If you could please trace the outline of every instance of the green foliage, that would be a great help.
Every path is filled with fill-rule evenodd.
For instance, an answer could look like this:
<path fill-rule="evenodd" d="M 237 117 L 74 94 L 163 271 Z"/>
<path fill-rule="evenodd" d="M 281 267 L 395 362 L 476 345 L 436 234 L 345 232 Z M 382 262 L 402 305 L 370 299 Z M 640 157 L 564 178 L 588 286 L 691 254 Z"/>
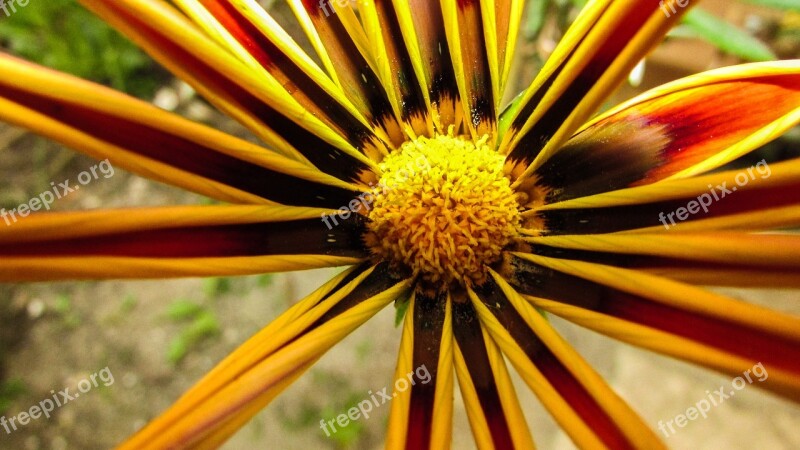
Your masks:
<path fill-rule="evenodd" d="M 335 422 L 338 415 L 347 413 L 349 409 L 356 407 L 361 400 L 368 399 L 366 392 L 354 390 L 349 379 L 335 373 L 317 371 L 310 373 L 317 387 L 329 393 L 324 399 L 325 403 L 321 405 L 315 398 L 304 398 L 293 408 L 291 412 L 284 409 L 277 409 L 283 427 L 294 432 L 307 432 L 312 431 L 320 437 L 327 446 L 337 449 L 349 449 L 362 447 L 368 433 L 366 422 L 372 418 L 366 419 L 362 417 L 357 420 L 351 421 L 344 428 Z M 328 428 L 329 436 L 320 429 L 320 420 L 333 420 L 335 429 Z"/>
<path fill-rule="evenodd" d="M 203 290 L 205 294 L 208 298 L 214 298 L 218 295 L 221 295 L 227 293 L 231 290 L 231 279 L 223 277 L 215 277 L 213 278 L 207 278 L 203 280 Z"/>
<path fill-rule="evenodd" d="M 66 294 L 59 294 L 53 307 L 54 312 L 60 317 L 65 327 L 69 329 L 74 329 L 80 326 L 81 322 L 80 316 L 73 310 L 71 299 Z"/>
<path fill-rule="evenodd" d="M 186 324 L 177 336 L 170 343 L 167 352 L 168 361 L 176 365 L 181 362 L 192 349 L 204 341 L 220 334 L 220 328 L 219 323 L 214 315 L 204 307 L 186 300 L 177 300 L 168 307 L 166 315 L 171 320 L 175 322 L 185 322 Z"/>
<path fill-rule="evenodd" d="M 760 6 L 770 7 L 778 9 L 796 11 L 800 11 L 800 0 L 743 0 L 748 3 Z"/>
<path fill-rule="evenodd" d="M 778 59 L 776 55 L 770 50 L 768 46 L 748 33 L 702 9 L 694 8 L 684 16 L 683 22 L 688 29 L 697 36 L 708 41 L 724 52 L 731 54 L 748 61 L 766 61 Z"/>
<path fill-rule="evenodd" d="M 400 299 L 396 300 L 394 304 L 396 309 L 395 322 L 395 327 L 399 327 L 403 323 L 405 316 L 410 304 L 410 297 Z"/>
<path fill-rule="evenodd" d="M 0 384 L 0 414 L 5 413 L 16 399 L 27 392 L 27 388 L 23 380 L 19 379 L 12 379 Z"/>
<path fill-rule="evenodd" d="M 165 77 L 163 72 L 155 69 L 153 62 L 144 53 L 104 22 L 83 8 L 74 0 L 32 0 L 25 8 L 18 8 L 17 12 L 0 20 L 0 45 L 16 55 L 31 61 L 90 80 L 109 85 L 114 88 L 142 98 L 150 98 Z"/>

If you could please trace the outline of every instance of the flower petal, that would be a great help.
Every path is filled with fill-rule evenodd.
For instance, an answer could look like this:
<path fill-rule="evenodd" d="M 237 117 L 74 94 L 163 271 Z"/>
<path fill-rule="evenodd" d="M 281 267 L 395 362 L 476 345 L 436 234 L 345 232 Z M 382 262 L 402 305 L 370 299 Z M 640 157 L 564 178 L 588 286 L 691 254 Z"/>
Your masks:
<path fill-rule="evenodd" d="M 536 237 L 525 239 L 535 245 L 530 253 L 550 257 L 587 261 L 638 270 L 671 278 L 670 274 L 674 272 L 680 280 L 685 281 L 685 274 L 702 269 L 707 284 L 723 285 L 779 287 L 800 286 L 800 261 L 797 257 L 800 252 L 800 235 L 754 234 L 731 232 L 716 232 L 711 233 L 643 234 L 619 234 Z M 745 276 L 731 277 L 729 272 L 735 272 Z M 715 271 L 722 272 L 710 279 Z"/>
<path fill-rule="evenodd" d="M 354 193 L 355 187 L 308 166 L 271 153 L 262 148 L 213 129 L 190 121 L 104 87 L 59 73 L 0 53 L 0 119 L 25 127 L 99 159 L 108 159 L 116 166 L 215 198 L 238 203 L 269 203 L 266 199 L 281 203 L 334 208 L 347 203 Z"/>
<path fill-rule="evenodd" d="M 522 104 L 503 140 L 501 151 L 509 153 L 508 170 L 520 178 L 528 176 L 555 151 L 562 146 L 624 80 L 639 61 L 660 42 L 669 30 L 696 1 L 691 1 L 680 7 L 677 0 L 658 2 L 650 0 L 598 0 L 588 4 L 563 38 L 543 69 L 525 93 Z M 675 13 L 669 13 L 668 8 L 673 8 Z"/>
<path fill-rule="evenodd" d="M 502 351 L 515 367 L 523 379 L 579 448 L 664 448 L 653 433 L 633 411 L 571 347 L 563 341 L 538 312 L 524 301 L 500 276 L 493 272 L 493 281 L 485 284 L 479 292 L 470 291 L 470 297 L 481 321 Z"/>
<path fill-rule="evenodd" d="M 707 171 L 729 162 L 759 147 L 769 140 L 776 138 L 800 122 L 800 61 L 783 61 L 774 63 L 743 65 L 693 76 L 650 91 L 606 113 L 586 126 L 535 171 L 539 183 L 556 189 L 547 201 L 559 201 L 632 186 L 648 184 L 670 177 L 686 177 Z"/>
<path fill-rule="evenodd" d="M 47 280 L 69 278 L 154 278 L 190 276 L 247 274 L 352 264 L 368 256 L 361 240 L 363 225 L 357 216 L 334 227 L 326 227 L 320 217 L 322 210 L 275 206 L 191 206 L 186 207 L 129 209 L 88 212 L 42 213 L 19 219 L 15 224 L 6 216 L 7 226 L 0 228 L 0 280 Z"/>
<path fill-rule="evenodd" d="M 510 448 L 527 449 L 535 449 L 528 425 L 522 411 L 502 354 L 494 342 L 482 327 L 473 306 L 468 302 L 453 302 L 454 331 L 456 340 L 455 357 L 455 367 L 471 427 L 478 449 Z"/>
<path fill-rule="evenodd" d="M 522 0 L 488 0 L 480 2 L 483 15 L 483 24 L 495 24 L 495 26 L 487 26 L 485 30 L 486 36 L 486 46 L 492 78 L 497 111 L 498 111 L 505 92 L 506 83 L 509 78 L 525 5 Z"/>
<path fill-rule="evenodd" d="M 524 294 L 564 303 L 644 326 L 694 342 L 704 348 L 715 349 L 714 357 L 704 361 L 702 354 L 694 352 L 686 356 L 691 361 L 736 377 L 756 361 L 770 368 L 770 379 L 759 386 L 796 399 L 800 399 L 800 318 L 731 299 L 696 287 L 636 271 L 577 261 L 560 260 L 529 254 L 517 254 L 524 262 L 514 263 L 516 267 L 515 283 Z"/>
<path fill-rule="evenodd" d="M 242 414 L 253 415 L 286 386 L 284 381 L 306 368 L 334 345 L 397 297 L 409 290 L 410 280 L 399 282 L 391 278 L 385 265 L 368 271 L 359 270 L 346 274 L 327 284 L 280 317 L 276 323 L 265 328 L 231 355 L 187 393 L 170 409 L 120 447 L 124 449 L 147 447 L 156 448 L 191 448 L 206 439 L 221 441 L 233 431 L 228 423 L 242 423 Z"/>
<path fill-rule="evenodd" d="M 347 181 L 362 181 L 370 178 L 370 172 L 375 169 L 373 162 L 362 154 L 337 133 L 307 111 L 286 93 L 276 89 L 262 76 L 251 70 L 201 32 L 173 7 L 159 0 L 105 0 L 93 1 L 81 0 L 82 4 L 130 38 L 176 75 L 188 82 L 201 94 L 220 109 L 248 127 L 276 151 L 302 162 L 309 162 L 322 171 Z"/>
<path fill-rule="evenodd" d="M 490 135 L 490 143 L 494 143 L 497 127 L 497 109 L 496 105 L 499 101 L 494 96 L 495 88 L 492 81 L 486 44 L 484 38 L 485 28 L 493 26 L 484 24 L 480 2 L 476 0 L 441 0 L 445 28 L 459 92 L 466 124 L 473 138 L 477 139 L 485 135 Z"/>
<path fill-rule="evenodd" d="M 462 117 L 459 101 L 459 93 L 446 34 L 440 2 L 425 0 L 410 0 L 406 1 L 393 1 L 399 23 L 417 78 L 422 81 L 423 94 L 430 105 L 434 123 L 438 132 L 445 134 L 450 126 L 460 124 Z"/>
<path fill-rule="evenodd" d="M 387 87 L 389 97 L 397 113 L 406 125 L 411 127 L 413 134 L 406 132 L 412 136 L 433 136 L 433 123 L 428 112 L 429 106 L 422 92 L 422 87 L 414 70 L 409 52 L 405 45 L 397 15 L 393 6 L 391 0 L 377 0 L 373 2 L 363 2 L 359 4 L 359 13 L 364 26 L 372 56 L 383 85 Z"/>
<path fill-rule="evenodd" d="M 525 214 L 538 217 L 545 222 L 548 234 L 597 234 L 630 230 L 637 233 L 662 233 L 668 224 L 670 233 L 715 230 L 738 230 L 761 231 L 800 225 L 800 158 L 768 165 L 764 162 L 747 169 L 740 169 L 677 180 L 667 180 L 654 184 L 624 189 L 545 205 Z"/>
<path fill-rule="evenodd" d="M 338 82 L 346 96 L 369 120 L 384 131 L 394 146 L 399 146 L 405 139 L 405 135 L 378 74 L 378 69 L 369 54 L 369 45 L 363 30 L 350 5 L 339 6 L 344 2 L 328 1 L 320 3 L 315 0 L 290 0 L 289 4 L 312 43 L 317 43 L 316 48 L 322 59 L 331 61 L 331 76 Z"/>
<path fill-rule="evenodd" d="M 342 136 L 357 149 L 364 149 L 364 153 L 377 161 L 386 152 L 385 145 L 381 139 L 375 135 L 370 124 L 339 88 L 255 0 L 178 0 L 177 4 L 200 26 L 210 35 L 255 71 L 263 73 L 275 92 L 284 92 Z"/>
<path fill-rule="evenodd" d="M 395 377 L 393 399 L 386 442 L 387 449 L 432 449 L 449 448 L 451 440 L 453 397 L 453 335 L 451 303 L 449 297 L 429 298 L 415 291 L 407 311 Z M 411 380 L 417 382 L 406 389 L 399 389 L 398 384 L 402 380 L 407 388 Z M 424 369 L 430 378 L 426 381 L 419 376 L 420 369 Z"/>

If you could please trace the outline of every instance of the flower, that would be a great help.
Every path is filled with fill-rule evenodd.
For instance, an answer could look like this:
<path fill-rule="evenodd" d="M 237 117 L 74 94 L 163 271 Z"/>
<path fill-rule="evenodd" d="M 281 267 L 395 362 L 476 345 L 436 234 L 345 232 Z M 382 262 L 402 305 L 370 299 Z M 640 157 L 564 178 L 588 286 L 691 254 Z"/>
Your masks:
<path fill-rule="evenodd" d="M 186 120 L 110 90 L 4 55 L 0 56 L 0 117 L 119 167 L 229 203 L 221 205 L 36 214 L 0 231 L 0 281 L 236 275 L 343 265 L 353 266 L 295 305 L 229 356 L 163 414 L 124 444 L 122 448 L 217 447 L 341 339 L 391 302 L 407 305 L 396 372 L 398 380 L 424 365 L 431 382 L 415 384 L 392 400 L 387 442 L 389 448 L 446 448 L 450 439 L 454 381 L 459 385 L 479 448 L 533 448 L 510 378 L 506 358 L 579 448 L 662 448 L 659 437 L 550 326 L 548 313 L 634 345 L 736 376 L 759 362 L 770 374 L 760 386 L 795 400 L 800 396 L 800 322 L 798 318 L 713 293 L 695 285 L 798 287 L 798 236 L 778 231 L 800 225 L 800 160 L 760 164 L 745 171 L 712 171 L 778 136 L 800 121 L 800 63 L 793 61 L 752 64 L 716 70 L 667 84 L 591 119 L 603 101 L 683 14 L 686 1 L 598 0 L 589 2 L 534 82 L 506 110 L 501 109 L 522 9 L 520 0 L 484 0 L 318 2 L 289 0 L 322 66 L 305 53 L 254 0 L 175 0 L 178 9 L 161 0 L 89 0 L 81 2 L 127 35 L 224 112 L 246 125 L 268 149 Z"/>

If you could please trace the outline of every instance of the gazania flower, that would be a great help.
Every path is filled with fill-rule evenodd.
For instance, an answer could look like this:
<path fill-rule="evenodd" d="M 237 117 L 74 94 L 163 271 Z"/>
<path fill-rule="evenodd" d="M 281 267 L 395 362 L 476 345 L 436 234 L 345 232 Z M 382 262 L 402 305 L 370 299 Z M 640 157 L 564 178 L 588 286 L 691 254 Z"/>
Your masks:
<path fill-rule="evenodd" d="M 0 231 L 0 280 L 143 278 L 247 274 L 344 265 L 353 266 L 298 303 L 231 354 L 172 407 L 125 443 L 122 448 L 212 448 L 223 442 L 345 336 L 393 301 L 407 306 L 395 378 L 412 380 L 423 366 L 430 382 L 412 383 L 392 397 L 387 448 L 446 448 L 450 442 L 454 387 L 457 380 L 479 448 L 533 448 L 533 443 L 509 377 L 509 362 L 579 448 L 662 448 L 659 438 L 550 325 L 547 312 L 622 341 L 737 377 L 760 362 L 770 375 L 759 386 L 796 400 L 800 397 L 800 319 L 713 293 L 695 285 L 794 287 L 800 286 L 800 238 L 782 230 L 800 225 L 800 159 L 743 169 L 711 172 L 779 135 L 800 121 L 800 63 L 793 61 L 729 67 L 664 85 L 592 119 L 598 107 L 686 10 L 684 0 L 590 0 L 535 81 L 506 109 L 501 108 L 523 7 L 520 0 L 289 1 L 321 64 L 317 64 L 254 0 L 107 0 L 85 0 L 85 5 L 122 31 L 221 110 L 246 125 L 265 145 L 256 145 L 184 119 L 105 88 L 3 55 L 0 59 L 0 117 L 130 171 L 223 201 L 226 205 L 34 214 Z"/>

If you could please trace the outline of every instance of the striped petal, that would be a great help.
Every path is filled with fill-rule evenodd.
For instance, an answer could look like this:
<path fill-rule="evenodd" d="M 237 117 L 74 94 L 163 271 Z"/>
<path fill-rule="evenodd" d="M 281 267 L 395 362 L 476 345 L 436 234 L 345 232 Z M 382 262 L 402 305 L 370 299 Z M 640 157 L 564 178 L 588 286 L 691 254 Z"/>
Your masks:
<path fill-rule="evenodd" d="M 770 368 L 770 379 L 759 386 L 794 399 L 800 399 L 800 318 L 731 299 L 702 289 L 637 271 L 578 261 L 561 260 L 528 254 L 517 254 L 521 260 L 516 263 L 515 283 L 523 293 L 543 299 L 558 302 L 645 327 L 691 343 L 692 347 L 676 348 L 665 351 L 662 345 L 637 341 L 639 345 L 688 360 L 732 376 L 737 376 L 758 361 Z"/>
<path fill-rule="evenodd" d="M 563 341 L 542 316 L 522 299 L 501 277 L 493 273 L 494 282 L 489 282 L 478 292 L 470 291 L 470 297 L 481 321 L 499 347 L 557 422 L 580 448 L 608 448 L 619 449 L 650 448 L 664 448 L 656 436 L 633 411 L 571 347 Z"/>
<path fill-rule="evenodd" d="M 107 210 L 91 212 L 43 213 L 18 218 L 14 223 L 1 211 L 8 225 L 0 228 L 0 281 L 118 278 L 153 278 L 249 274 L 353 264 L 368 256 L 361 240 L 364 225 L 356 215 L 334 227 L 326 227 L 319 215 L 331 211 L 278 206 L 219 206 L 201 207 L 186 207 Z"/>
<path fill-rule="evenodd" d="M 497 102 L 494 93 L 496 89 L 493 84 L 485 40 L 485 28 L 492 27 L 492 24 L 485 25 L 481 10 L 481 3 L 477 0 L 441 0 L 442 9 L 447 37 L 466 124 L 473 138 L 477 139 L 487 134 L 493 144 L 496 132 Z"/>
<path fill-rule="evenodd" d="M 668 180 L 649 185 L 630 188 L 545 205 L 526 214 L 538 216 L 545 224 L 547 234 L 597 234 L 630 230 L 637 233 L 652 233 L 663 232 L 667 226 L 670 233 L 715 230 L 736 230 L 759 231 L 792 227 L 800 224 L 800 159 L 767 165 L 764 160 L 753 167 L 676 180 Z"/>
<path fill-rule="evenodd" d="M 565 145 L 535 171 L 538 183 L 554 188 L 548 201 L 559 201 L 637 185 L 649 184 L 666 178 L 686 177 L 710 170 L 744 155 L 786 132 L 800 122 L 800 61 L 783 61 L 774 63 L 742 65 L 697 75 L 654 89 L 606 113 L 583 128 Z"/>
<path fill-rule="evenodd" d="M 0 53 L 0 119 L 32 130 L 98 159 L 109 159 L 112 164 L 150 178 L 188 189 L 213 198 L 238 203 L 278 203 L 335 208 L 347 203 L 356 188 L 308 166 L 274 154 L 245 141 L 190 121 L 104 87 L 50 70 Z"/>
<path fill-rule="evenodd" d="M 381 82 L 375 62 L 370 57 L 366 35 L 350 5 L 340 6 L 343 2 L 334 1 L 298 0 L 290 0 L 289 3 L 311 42 L 316 44 L 316 48 L 322 59 L 330 62 L 331 76 L 337 80 L 342 90 L 355 106 L 376 126 L 383 130 L 393 145 L 398 146 L 405 140 L 405 135 L 392 107 L 389 97 Z"/>
<path fill-rule="evenodd" d="M 800 236 L 777 234 L 754 234 L 730 232 L 708 233 L 648 234 L 621 234 L 535 237 L 526 240 L 534 245 L 531 253 L 543 256 L 592 262 L 638 270 L 684 281 L 688 275 L 695 271 L 701 271 L 703 284 L 744 286 L 783 287 L 800 287 Z M 731 276 L 732 271 L 740 276 Z"/>
<path fill-rule="evenodd" d="M 696 1 L 684 2 L 678 7 L 678 0 L 659 2 L 648 0 L 599 0 L 589 2 L 563 38 L 545 66 L 525 93 L 522 102 L 501 145 L 501 151 L 510 154 L 506 169 L 519 178 L 528 176 L 566 142 L 624 80 L 637 63 L 658 44 L 667 32 Z M 674 9 L 674 13 L 667 12 L 668 7 Z"/>
<path fill-rule="evenodd" d="M 393 399 L 386 442 L 386 449 L 446 449 L 450 447 L 452 426 L 453 391 L 453 336 L 452 305 L 449 296 L 427 297 L 416 291 L 407 311 L 392 394 Z"/>
<path fill-rule="evenodd" d="M 449 126 L 461 124 L 462 116 L 459 101 L 459 92 L 452 61 L 440 2 L 427 0 L 392 0 L 401 30 L 417 79 L 421 81 L 423 95 L 430 108 L 434 125 L 439 133 L 446 134 Z"/>
<path fill-rule="evenodd" d="M 309 162 L 322 171 L 344 180 L 356 182 L 371 179 L 371 171 L 375 169 L 373 162 L 356 149 L 337 133 L 307 111 L 284 91 L 277 89 L 265 78 L 238 60 L 191 24 L 187 19 L 171 6 L 160 0 L 112 0 L 90 1 L 82 0 L 82 4 L 130 38 L 172 72 L 189 83 L 202 95 L 224 112 L 244 124 L 276 151 L 302 162 Z"/>
<path fill-rule="evenodd" d="M 391 0 L 378 0 L 359 3 L 359 11 L 370 49 L 383 85 L 388 87 L 388 94 L 396 112 L 407 126 L 413 130 L 412 136 L 433 136 L 433 123 L 428 113 L 429 106 L 422 93 L 422 87 L 413 68 L 411 57 L 403 39 L 399 21 Z"/>
<path fill-rule="evenodd" d="M 221 45 L 227 48 L 253 70 L 263 74 L 275 92 L 284 92 L 298 102 L 301 106 L 335 130 L 357 149 L 363 149 L 364 153 L 377 160 L 386 152 L 384 143 L 373 131 L 366 119 L 348 99 L 340 89 L 255 0 L 178 0 L 177 4 L 200 26 Z"/>
<path fill-rule="evenodd" d="M 193 448 L 201 442 L 223 442 L 235 429 L 230 424 L 240 425 L 261 409 L 286 386 L 285 381 L 295 377 L 329 349 L 393 300 L 409 290 L 410 282 L 393 280 L 385 265 L 366 270 L 362 268 L 339 276 L 296 305 L 235 351 L 178 401 L 175 405 L 120 447 L 121 449 L 150 448 Z"/>
<path fill-rule="evenodd" d="M 456 371 L 474 438 L 479 449 L 531 449 L 535 448 L 527 423 L 523 414 L 501 352 L 482 326 L 472 305 L 468 302 L 453 302 L 454 335 L 456 339 L 455 358 Z"/>
<path fill-rule="evenodd" d="M 496 102 L 495 107 L 499 109 L 510 73 L 525 4 L 522 0 L 486 0 L 481 2 L 482 15 L 484 24 L 490 24 L 484 28 L 485 35 L 487 56 L 489 61 L 494 97 Z"/>

